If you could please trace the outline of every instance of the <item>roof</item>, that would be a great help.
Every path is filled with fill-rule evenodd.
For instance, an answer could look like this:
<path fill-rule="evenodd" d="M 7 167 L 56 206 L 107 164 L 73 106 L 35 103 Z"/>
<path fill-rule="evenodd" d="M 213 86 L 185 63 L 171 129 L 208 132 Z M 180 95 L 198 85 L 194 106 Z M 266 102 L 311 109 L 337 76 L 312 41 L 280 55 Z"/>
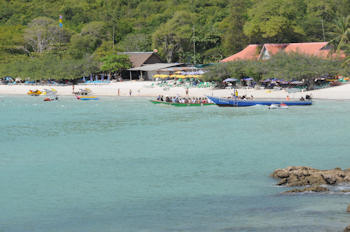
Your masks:
<path fill-rule="evenodd" d="M 262 51 L 264 48 L 267 49 L 270 55 L 274 55 L 283 50 L 287 48 L 289 44 L 264 44 Z"/>
<path fill-rule="evenodd" d="M 160 57 L 156 54 L 152 52 L 122 52 L 118 54 L 124 54 L 128 55 L 130 60 L 133 65 L 133 67 L 139 67 L 146 63 L 146 61 L 152 57 L 153 56 L 155 56 L 160 59 L 158 60 L 161 61 Z"/>
<path fill-rule="evenodd" d="M 238 60 L 254 60 L 258 59 L 259 55 L 258 50 L 259 52 L 259 45 L 253 44 L 252 45 L 248 45 L 246 48 L 239 52 L 229 57 L 222 60 L 221 62 L 228 62 Z"/>
<path fill-rule="evenodd" d="M 245 49 L 240 52 L 233 55 L 221 61 L 221 62 L 225 62 L 232 61 L 240 59 L 248 60 L 257 59 L 262 59 L 266 50 L 270 56 L 275 54 L 281 51 L 287 52 L 295 52 L 312 56 L 315 56 L 323 58 L 329 57 L 331 53 L 331 49 L 327 46 L 329 42 L 307 42 L 305 43 L 292 43 L 270 44 L 264 44 L 261 50 L 260 55 L 254 55 L 254 48 L 256 53 L 257 51 L 258 45 L 248 45 Z M 342 51 L 340 54 L 334 54 L 330 56 L 334 57 L 346 57 Z"/>
<path fill-rule="evenodd" d="M 284 50 L 287 52 L 296 52 L 304 54 L 317 56 L 326 58 L 330 53 L 330 49 L 326 49 L 328 42 L 316 42 L 312 43 L 292 43 Z"/>
<path fill-rule="evenodd" d="M 165 72 L 171 72 L 182 71 L 186 71 L 197 70 L 200 68 L 192 67 L 184 66 L 186 67 L 181 66 L 183 67 L 179 67 L 165 68 L 158 71 Z"/>
<path fill-rule="evenodd" d="M 128 69 L 130 71 L 157 71 L 161 69 L 172 67 L 180 65 L 182 65 L 182 63 L 157 63 L 155 64 L 149 64 L 139 67 Z"/>

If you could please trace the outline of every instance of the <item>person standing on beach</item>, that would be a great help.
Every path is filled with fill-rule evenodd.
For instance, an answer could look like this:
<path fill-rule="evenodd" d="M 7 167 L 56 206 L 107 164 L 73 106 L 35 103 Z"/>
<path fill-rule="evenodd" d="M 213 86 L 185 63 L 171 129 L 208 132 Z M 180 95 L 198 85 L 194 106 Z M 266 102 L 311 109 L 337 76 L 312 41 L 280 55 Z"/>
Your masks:
<path fill-rule="evenodd" d="M 238 98 L 238 91 L 239 90 L 235 89 L 234 94 L 235 100 L 239 99 Z"/>
<path fill-rule="evenodd" d="M 185 92 L 186 94 L 186 96 L 189 96 L 189 89 L 187 87 Z"/>
<path fill-rule="evenodd" d="M 118 96 L 120 96 L 120 89 L 118 87 Z"/>
<path fill-rule="evenodd" d="M 133 95 L 132 94 L 132 90 L 130 88 L 129 92 L 129 96 Z"/>

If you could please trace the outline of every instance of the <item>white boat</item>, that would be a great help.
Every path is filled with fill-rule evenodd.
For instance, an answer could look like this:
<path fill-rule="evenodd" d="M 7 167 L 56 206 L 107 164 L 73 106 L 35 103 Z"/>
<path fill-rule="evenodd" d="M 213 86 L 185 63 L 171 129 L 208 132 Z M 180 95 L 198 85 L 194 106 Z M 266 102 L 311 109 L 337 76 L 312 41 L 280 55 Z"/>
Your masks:
<path fill-rule="evenodd" d="M 283 103 L 278 106 L 282 109 L 288 109 L 289 108 L 288 105 L 287 105 Z"/>
<path fill-rule="evenodd" d="M 278 109 L 279 107 L 280 106 L 276 104 L 272 104 L 267 108 L 270 109 Z"/>

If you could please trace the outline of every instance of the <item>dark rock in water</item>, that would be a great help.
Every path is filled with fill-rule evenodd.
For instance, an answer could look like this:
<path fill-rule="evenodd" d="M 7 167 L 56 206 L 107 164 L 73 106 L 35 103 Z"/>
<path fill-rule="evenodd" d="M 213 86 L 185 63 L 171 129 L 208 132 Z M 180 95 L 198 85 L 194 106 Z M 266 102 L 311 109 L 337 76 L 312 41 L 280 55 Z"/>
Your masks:
<path fill-rule="evenodd" d="M 344 230 L 344 232 L 350 232 L 350 225 L 348 225 Z"/>
<path fill-rule="evenodd" d="M 347 208 L 347 212 L 350 212 L 350 203 Z"/>
<path fill-rule="evenodd" d="M 310 186 L 312 187 L 302 188 L 303 189 L 296 188 L 288 191 L 282 192 L 285 193 L 293 193 L 310 192 L 328 192 L 329 190 L 328 188 L 319 186 Z"/>
<path fill-rule="evenodd" d="M 285 185 L 291 187 L 300 186 L 317 185 L 321 185 L 325 184 L 330 185 L 334 185 L 342 183 L 350 183 L 350 169 L 343 170 L 339 168 L 337 168 L 330 170 L 321 170 L 303 166 L 293 166 L 283 169 L 278 169 L 274 171 L 271 175 L 272 177 L 280 180 L 278 185 Z"/>

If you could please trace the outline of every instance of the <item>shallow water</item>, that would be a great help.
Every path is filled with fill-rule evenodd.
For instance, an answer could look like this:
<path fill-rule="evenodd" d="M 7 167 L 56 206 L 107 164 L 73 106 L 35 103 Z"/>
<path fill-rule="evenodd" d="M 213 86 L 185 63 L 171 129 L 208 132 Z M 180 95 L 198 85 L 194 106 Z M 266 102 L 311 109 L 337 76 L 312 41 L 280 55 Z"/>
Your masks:
<path fill-rule="evenodd" d="M 2 96 L 0 103 L 0 232 L 68 232 L 162 232 L 166 231 L 187 232 L 290 231 L 341 231 L 350 221 L 350 216 L 344 212 L 350 201 L 349 195 L 325 194 L 279 195 L 285 188 L 277 187 L 269 175 L 274 169 L 294 165 L 306 165 L 323 169 L 350 167 L 349 145 L 350 113 L 350 101 L 319 101 L 310 107 L 291 107 L 287 110 L 269 110 L 264 107 L 238 108 L 220 108 L 215 106 L 178 108 L 151 104 L 146 98 L 103 98 L 99 101 L 85 102 L 66 97 L 57 102 L 43 102 L 41 97 L 24 97 Z"/>

